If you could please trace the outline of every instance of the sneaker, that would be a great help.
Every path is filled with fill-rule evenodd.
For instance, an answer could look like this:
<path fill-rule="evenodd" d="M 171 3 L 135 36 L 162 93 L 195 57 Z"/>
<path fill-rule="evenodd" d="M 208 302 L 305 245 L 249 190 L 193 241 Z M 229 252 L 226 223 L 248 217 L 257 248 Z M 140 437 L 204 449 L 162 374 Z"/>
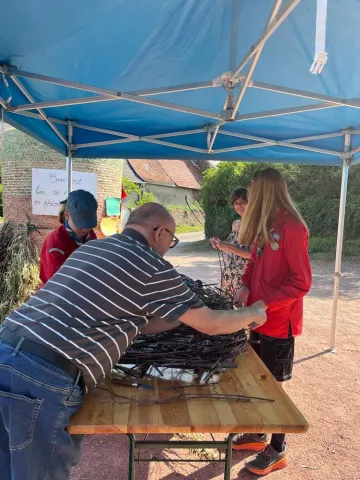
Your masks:
<path fill-rule="evenodd" d="M 284 468 L 289 464 L 287 459 L 285 450 L 282 452 L 277 452 L 272 445 L 268 445 L 261 451 L 256 455 L 255 455 L 245 462 L 245 468 L 251 472 L 258 475 L 263 476 L 268 474 L 276 470 Z"/>
<path fill-rule="evenodd" d="M 234 437 L 232 445 L 232 450 L 246 450 L 259 452 L 267 445 L 269 444 L 269 437 L 265 434 L 261 437 L 257 434 L 245 433 L 247 434 L 240 434 Z"/>

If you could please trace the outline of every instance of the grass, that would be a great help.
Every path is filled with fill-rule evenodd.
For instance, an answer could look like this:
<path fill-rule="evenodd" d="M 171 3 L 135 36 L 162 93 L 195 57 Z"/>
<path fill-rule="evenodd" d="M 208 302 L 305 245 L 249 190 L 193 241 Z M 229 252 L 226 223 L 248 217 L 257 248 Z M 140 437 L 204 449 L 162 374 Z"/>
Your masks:
<path fill-rule="evenodd" d="M 195 232 L 199 232 L 203 231 L 203 227 L 200 225 L 194 225 L 178 224 L 176 228 L 176 234 L 188 233 Z"/>
<path fill-rule="evenodd" d="M 29 223 L 24 226 L 18 226 L 10 222 L 4 222 L 1 227 L 0 232 L 0 275 L 1 279 L 0 286 L 0 323 L 10 311 L 27 301 L 36 288 L 39 282 L 39 264 L 38 251 L 31 237 L 31 232 L 34 226 Z"/>
<path fill-rule="evenodd" d="M 186 204 L 167 204 L 165 205 L 166 207 L 170 212 L 174 210 L 182 210 L 182 211 L 186 210 L 190 212 L 190 209 L 192 210 L 196 212 L 202 212 L 202 210 L 200 206 L 197 202 L 192 201 L 190 202 L 189 203 L 190 207 Z"/>
<path fill-rule="evenodd" d="M 336 237 L 310 237 L 310 242 L 309 249 L 310 253 L 313 258 L 320 258 L 324 256 L 327 256 L 331 258 L 335 258 L 336 248 Z M 348 257 L 356 257 L 360 256 L 360 240 L 357 239 L 353 240 L 345 240 L 343 246 L 343 256 Z"/>

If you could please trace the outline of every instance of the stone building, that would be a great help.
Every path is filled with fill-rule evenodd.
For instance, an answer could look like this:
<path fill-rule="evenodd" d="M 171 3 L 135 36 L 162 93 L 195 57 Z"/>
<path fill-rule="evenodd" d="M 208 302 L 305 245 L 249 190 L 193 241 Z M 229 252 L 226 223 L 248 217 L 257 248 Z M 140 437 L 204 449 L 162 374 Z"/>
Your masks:
<path fill-rule="evenodd" d="M 153 193 L 157 201 L 165 205 L 184 205 L 186 201 L 190 202 L 196 199 L 199 190 L 203 180 L 202 174 L 198 164 L 191 161 L 179 160 L 124 160 L 124 176 L 139 185 L 147 191 Z"/>
<path fill-rule="evenodd" d="M 7 127 L 4 136 L 3 158 L 1 158 L 2 169 L 1 173 L 3 189 L 3 214 L 5 219 L 21 223 L 26 222 L 28 218 L 37 226 L 41 234 L 37 239 L 39 245 L 49 232 L 58 226 L 57 216 L 39 215 L 32 214 L 32 168 L 53 169 L 66 169 L 66 160 L 63 156 L 29 136 L 11 127 Z M 110 197 L 121 197 L 122 181 L 122 160 L 110 159 L 75 159 L 73 161 L 73 170 L 97 174 L 98 218 L 99 223 L 105 209 L 105 198 Z"/>

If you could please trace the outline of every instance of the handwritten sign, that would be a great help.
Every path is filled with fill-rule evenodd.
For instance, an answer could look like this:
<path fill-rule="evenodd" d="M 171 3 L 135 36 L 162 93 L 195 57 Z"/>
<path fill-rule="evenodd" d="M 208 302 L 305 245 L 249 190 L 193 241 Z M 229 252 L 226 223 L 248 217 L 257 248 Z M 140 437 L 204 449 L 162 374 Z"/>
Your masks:
<path fill-rule="evenodd" d="M 38 215 L 46 215 L 57 216 L 60 206 L 60 202 L 66 199 L 68 195 L 67 188 L 67 175 L 65 170 L 43 169 L 32 168 L 32 213 Z M 82 189 L 91 192 L 97 199 L 97 174 L 91 173 L 72 171 L 72 190 Z"/>

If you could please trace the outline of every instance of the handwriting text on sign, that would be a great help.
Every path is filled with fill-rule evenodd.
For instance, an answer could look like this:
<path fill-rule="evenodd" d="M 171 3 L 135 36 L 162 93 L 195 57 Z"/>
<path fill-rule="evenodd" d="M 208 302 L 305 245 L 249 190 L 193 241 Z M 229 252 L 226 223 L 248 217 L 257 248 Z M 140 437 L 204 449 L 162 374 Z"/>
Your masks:
<path fill-rule="evenodd" d="M 67 176 L 65 170 L 39 169 L 32 169 L 32 213 L 38 215 L 57 215 L 60 207 L 60 201 L 67 199 Z M 97 199 L 97 175 L 93 173 L 72 171 L 72 190 L 83 189 L 92 193 Z"/>

